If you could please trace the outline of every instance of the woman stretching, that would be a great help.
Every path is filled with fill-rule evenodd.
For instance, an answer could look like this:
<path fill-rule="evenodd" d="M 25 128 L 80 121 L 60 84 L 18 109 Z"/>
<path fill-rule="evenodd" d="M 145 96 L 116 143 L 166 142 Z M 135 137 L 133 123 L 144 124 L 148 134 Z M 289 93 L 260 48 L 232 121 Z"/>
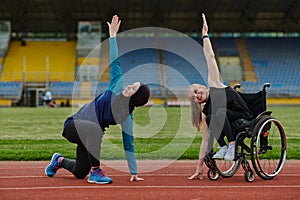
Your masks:
<path fill-rule="evenodd" d="M 230 123 L 231 122 L 238 119 L 252 119 L 253 115 L 242 98 L 238 94 L 237 92 L 230 87 L 224 85 L 221 79 L 217 64 L 210 40 L 208 36 L 208 27 L 204 13 L 202 14 L 203 24 L 202 32 L 204 55 L 205 56 L 208 68 L 208 89 L 204 85 L 196 84 L 191 85 L 188 92 L 188 96 L 191 103 L 191 118 L 193 126 L 199 131 L 201 126 L 203 126 L 203 135 L 200 150 L 198 164 L 195 173 L 188 179 L 203 178 L 203 167 L 205 156 L 210 150 L 208 147 L 208 137 L 209 131 L 216 139 L 221 147 L 217 153 L 212 158 L 217 159 L 234 160 L 235 156 L 235 139 L 233 135 Z M 225 142 L 224 138 L 226 135 L 229 145 Z M 202 109 L 202 104 L 205 104 L 203 110 Z"/>
<path fill-rule="evenodd" d="M 132 113 L 135 107 L 141 106 L 145 105 L 148 101 L 150 94 L 148 86 L 140 82 L 136 82 L 131 85 L 127 85 L 124 89 L 123 79 L 118 56 L 118 49 L 116 37 L 121 22 L 116 14 L 112 19 L 111 23 L 107 22 L 109 29 L 110 39 L 109 37 L 110 49 L 110 82 L 108 90 L 99 95 L 93 100 L 85 105 L 73 115 L 67 118 L 64 124 L 63 135 L 69 142 L 77 144 L 76 155 L 76 160 L 64 158 L 61 154 L 55 153 L 52 157 L 50 164 L 46 167 L 45 172 L 47 176 L 51 177 L 55 175 L 58 169 L 63 168 L 71 172 L 77 179 L 83 179 L 89 174 L 88 183 L 102 184 L 111 183 L 112 179 L 105 175 L 100 167 L 100 152 L 102 140 L 105 130 L 111 125 L 121 124 L 122 130 L 122 135 L 124 148 L 130 173 L 130 181 L 135 181 L 144 180 L 138 176 L 136 160 L 133 141 L 133 122 Z"/>

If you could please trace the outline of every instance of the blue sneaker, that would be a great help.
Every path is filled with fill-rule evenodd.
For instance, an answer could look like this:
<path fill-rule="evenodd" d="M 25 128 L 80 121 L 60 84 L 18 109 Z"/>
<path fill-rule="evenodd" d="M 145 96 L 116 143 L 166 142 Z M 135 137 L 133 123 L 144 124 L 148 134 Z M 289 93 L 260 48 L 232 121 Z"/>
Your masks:
<path fill-rule="evenodd" d="M 88 181 L 89 183 L 104 184 L 112 183 L 112 179 L 106 176 L 100 168 L 96 169 L 95 171 L 91 171 L 89 176 Z"/>
<path fill-rule="evenodd" d="M 56 173 L 57 170 L 61 167 L 61 163 L 58 162 L 58 158 L 61 157 L 62 157 L 62 155 L 58 153 L 54 153 L 51 160 L 49 165 L 45 168 L 45 174 L 50 177 L 53 177 Z"/>

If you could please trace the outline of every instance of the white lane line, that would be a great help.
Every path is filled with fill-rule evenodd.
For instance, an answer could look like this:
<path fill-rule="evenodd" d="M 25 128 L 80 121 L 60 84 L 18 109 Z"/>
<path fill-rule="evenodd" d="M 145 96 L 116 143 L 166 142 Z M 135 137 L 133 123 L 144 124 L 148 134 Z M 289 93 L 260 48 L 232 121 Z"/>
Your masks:
<path fill-rule="evenodd" d="M 23 175 L 25 176 L 0 176 L 0 179 L 14 179 L 31 178 L 52 178 L 54 177 L 49 177 L 45 175 L 31 175 L 27 176 Z M 189 174 L 140 174 L 140 176 L 149 177 L 149 176 L 154 177 L 187 177 L 191 175 Z M 299 177 L 300 175 L 300 174 L 280 174 L 277 176 L 284 177 Z M 112 177 L 126 177 L 129 175 L 127 174 L 113 174 L 108 176 Z M 56 177 L 58 178 L 69 177 L 75 177 L 72 175 L 57 175 Z M 245 176 L 242 174 L 236 174 L 232 177 L 240 177 Z"/>
<path fill-rule="evenodd" d="M 140 174 L 140 176 L 142 176 L 149 177 L 147 176 L 156 177 L 187 177 L 191 175 L 189 174 Z M 49 177 L 45 175 L 35 175 L 37 176 L 31 175 L 33 176 L 29 175 L 31 176 L 0 176 L 0 179 L 10 179 L 27 178 L 52 178 L 54 177 Z M 300 174 L 281 174 L 278 176 L 283 177 L 299 177 L 300 175 Z M 112 175 L 108 175 L 111 177 L 126 177 L 129 175 L 125 174 L 116 174 Z M 75 177 L 72 175 L 58 175 L 57 178 L 70 177 Z M 232 177 L 240 177 L 245 176 L 242 174 L 236 174 Z"/>
<path fill-rule="evenodd" d="M 237 188 L 300 188 L 300 185 L 288 185 L 290 186 L 284 185 L 266 185 L 252 186 L 248 185 L 242 186 L 243 185 L 229 186 L 112 186 L 105 185 L 101 186 L 68 186 L 48 187 L 26 187 L 6 188 L 0 188 L 0 191 L 7 190 L 33 190 L 62 189 L 97 189 L 101 188 L 102 190 L 105 189 L 216 189 Z"/>

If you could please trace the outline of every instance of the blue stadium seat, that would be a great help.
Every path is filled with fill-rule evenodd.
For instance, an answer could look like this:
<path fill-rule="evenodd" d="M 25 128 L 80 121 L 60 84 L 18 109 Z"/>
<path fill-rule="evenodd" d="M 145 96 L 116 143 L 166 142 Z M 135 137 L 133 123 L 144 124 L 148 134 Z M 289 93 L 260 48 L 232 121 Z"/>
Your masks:
<path fill-rule="evenodd" d="M 11 99 L 19 99 L 21 98 L 22 90 L 22 83 L 18 82 L 0 82 L 0 98 Z"/>
<path fill-rule="evenodd" d="M 80 82 L 52 82 L 50 85 L 50 90 L 55 98 L 71 98 L 72 96 L 76 96 L 79 94 L 80 86 Z"/>
<path fill-rule="evenodd" d="M 300 96 L 300 92 L 299 88 L 300 84 L 299 78 L 300 76 L 300 72 L 299 68 L 300 64 L 300 38 L 247 38 L 246 42 L 248 49 L 258 80 L 258 82 L 252 84 L 243 82 L 243 89 L 246 91 L 251 91 L 260 86 L 265 82 L 271 82 L 271 87 L 269 90 L 269 95 L 278 97 L 283 96 Z"/>
<path fill-rule="evenodd" d="M 214 45 L 216 49 L 216 52 L 217 56 L 239 56 L 239 53 L 235 42 L 235 38 L 212 38 L 211 40 Z"/>

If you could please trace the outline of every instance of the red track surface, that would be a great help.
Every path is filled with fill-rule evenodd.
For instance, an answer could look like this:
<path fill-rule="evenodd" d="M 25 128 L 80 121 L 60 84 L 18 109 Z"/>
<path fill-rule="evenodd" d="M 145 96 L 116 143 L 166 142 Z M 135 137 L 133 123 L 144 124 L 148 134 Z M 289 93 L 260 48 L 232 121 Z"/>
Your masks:
<path fill-rule="evenodd" d="M 140 174 L 141 177 L 145 178 L 145 181 L 135 182 L 130 182 L 128 173 L 121 172 L 106 166 L 102 167 L 107 175 L 114 179 L 112 184 L 103 185 L 89 184 L 86 180 L 79 180 L 75 178 L 68 172 L 64 170 L 59 170 L 54 178 L 47 177 L 44 173 L 44 169 L 48 162 L 17 162 L 5 161 L 0 163 L 0 200 L 27 199 L 70 199 L 74 200 L 79 199 L 145 199 L 158 200 L 162 199 L 183 200 L 205 200 L 218 199 L 227 200 L 240 199 L 244 200 L 253 199 L 261 199 L 265 200 L 270 199 L 274 200 L 293 199 L 300 199 L 300 176 L 299 172 L 300 161 L 287 161 L 281 173 L 272 180 L 263 180 L 256 175 L 254 182 L 248 184 L 244 179 L 242 169 L 231 178 L 220 178 L 216 181 L 212 181 L 205 177 L 201 180 L 188 180 L 187 177 L 194 172 L 197 161 L 177 161 L 162 169 L 154 172 Z M 148 161 L 147 165 L 153 163 L 160 161 Z"/>

